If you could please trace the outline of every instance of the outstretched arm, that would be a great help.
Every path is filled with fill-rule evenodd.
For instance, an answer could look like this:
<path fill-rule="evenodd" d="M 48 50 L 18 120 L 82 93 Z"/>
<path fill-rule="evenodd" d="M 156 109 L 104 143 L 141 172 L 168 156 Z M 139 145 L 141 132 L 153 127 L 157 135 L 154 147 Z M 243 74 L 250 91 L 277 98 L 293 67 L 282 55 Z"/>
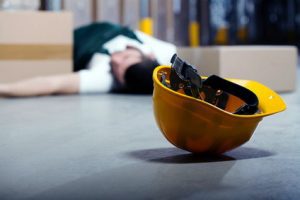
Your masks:
<path fill-rule="evenodd" d="M 26 80 L 13 83 L 5 84 L 0 84 L 0 97 L 22 97 L 37 96 L 57 94 L 74 94 L 79 92 L 79 87 L 80 79 L 78 73 L 71 73 L 73 74 L 59 75 L 42 77 L 38 77 Z"/>

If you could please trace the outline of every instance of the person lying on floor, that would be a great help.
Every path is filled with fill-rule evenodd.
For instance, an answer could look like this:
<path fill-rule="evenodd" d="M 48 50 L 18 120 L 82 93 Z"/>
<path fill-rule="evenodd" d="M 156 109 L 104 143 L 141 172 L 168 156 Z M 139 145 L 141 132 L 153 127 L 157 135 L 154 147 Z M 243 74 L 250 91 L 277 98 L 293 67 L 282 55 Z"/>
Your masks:
<path fill-rule="evenodd" d="M 115 92 L 130 93 L 136 93 L 151 94 L 153 89 L 152 74 L 155 67 L 162 64 L 169 64 L 170 59 L 176 51 L 176 47 L 169 43 L 157 39 L 147 35 L 139 31 L 135 31 L 119 25 L 108 23 L 95 23 L 80 28 L 74 31 L 74 43 L 73 56 L 74 68 L 74 73 L 42 77 L 37 77 L 9 84 L 0 84 L 0 96 L 5 97 L 22 97 L 46 95 L 61 94 L 72 94 L 103 93 Z"/>

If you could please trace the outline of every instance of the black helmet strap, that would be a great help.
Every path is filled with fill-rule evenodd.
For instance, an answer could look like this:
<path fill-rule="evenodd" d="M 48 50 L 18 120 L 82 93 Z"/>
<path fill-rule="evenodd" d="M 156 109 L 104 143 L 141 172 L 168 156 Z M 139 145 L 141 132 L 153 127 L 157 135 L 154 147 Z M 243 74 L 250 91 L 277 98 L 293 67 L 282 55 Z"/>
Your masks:
<path fill-rule="evenodd" d="M 172 65 L 170 77 L 170 88 L 176 91 L 182 88 L 186 94 L 196 98 L 200 98 L 200 92 L 204 92 L 206 96 L 204 100 L 220 108 L 224 109 L 227 103 L 228 97 L 227 93 L 235 96 L 239 98 L 245 102 L 245 104 L 237 109 L 233 114 L 239 114 L 243 115 L 248 114 L 255 114 L 258 110 L 258 99 L 256 95 L 251 91 L 246 88 L 227 80 L 215 75 L 210 76 L 206 80 L 202 80 L 198 74 L 196 68 L 182 60 L 175 54 L 174 54 L 171 60 Z M 225 94 L 221 91 L 227 92 Z"/>
<path fill-rule="evenodd" d="M 257 112 L 258 108 L 258 99 L 256 95 L 253 92 L 246 88 L 227 80 L 215 75 L 213 75 L 209 77 L 203 82 L 203 85 L 213 88 L 215 90 L 221 90 L 233 95 L 239 98 L 245 102 L 245 104 L 233 113 L 236 114 L 253 114 Z"/>

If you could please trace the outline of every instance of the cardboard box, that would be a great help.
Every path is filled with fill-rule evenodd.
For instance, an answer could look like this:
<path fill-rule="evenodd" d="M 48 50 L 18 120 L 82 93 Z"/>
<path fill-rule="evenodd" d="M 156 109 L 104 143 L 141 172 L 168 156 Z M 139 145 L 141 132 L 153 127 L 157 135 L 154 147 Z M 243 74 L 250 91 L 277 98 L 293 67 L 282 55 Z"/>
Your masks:
<path fill-rule="evenodd" d="M 178 54 L 192 64 L 198 67 L 199 73 L 204 76 L 215 74 L 225 78 L 234 78 L 250 80 L 254 80 L 264 84 L 265 85 L 278 92 L 286 92 L 296 90 L 296 81 L 297 59 L 298 57 L 297 52 L 297 48 L 292 46 L 220 46 L 218 47 L 208 47 L 190 48 L 188 47 L 178 48 Z"/>
<path fill-rule="evenodd" d="M 33 77 L 51 75 L 72 72 L 72 53 L 73 33 L 72 15 L 68 12 L 50 12 L 28 11 L 0 11 L 0 82 L 11 82 Z"/>

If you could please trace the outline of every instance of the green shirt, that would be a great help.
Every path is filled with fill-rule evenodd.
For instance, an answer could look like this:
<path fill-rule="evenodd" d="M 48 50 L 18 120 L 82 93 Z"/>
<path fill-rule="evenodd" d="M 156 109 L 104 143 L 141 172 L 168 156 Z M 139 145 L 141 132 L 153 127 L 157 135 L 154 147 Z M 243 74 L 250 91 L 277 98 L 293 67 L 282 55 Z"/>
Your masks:
<path fill-rule="evenodd" d="M 123 35 L 129 38 L 134 39 L 141 42 L 137 37 L 133 31 L 126 27 L 110 23 L 104 22 L 106 23 L 95 23 L 79 28 L 74 31 L 74 47 L 73 51 L 74 71 L 78 71 L 82 69 L 85 69 L 87 65 L 92 57 L 94 53 L 104 53 L 108 54 L 107 50 L 103 48 L 103 45 L 110 40 L 119 35 Z"/>

